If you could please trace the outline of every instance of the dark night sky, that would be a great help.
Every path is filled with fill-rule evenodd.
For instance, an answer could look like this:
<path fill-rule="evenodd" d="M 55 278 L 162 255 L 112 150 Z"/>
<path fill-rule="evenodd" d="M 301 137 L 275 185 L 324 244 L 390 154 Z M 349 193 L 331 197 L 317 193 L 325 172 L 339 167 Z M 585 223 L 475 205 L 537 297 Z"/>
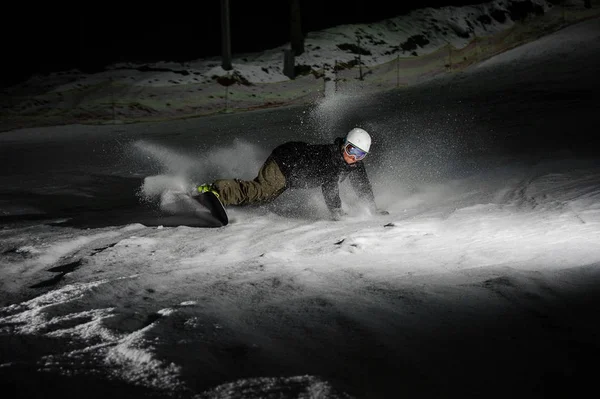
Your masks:
<path fill-rule="evenodd" d="M 205 0 L 197 3 L 160 3 L 136 9 L 126 9 L 120 4 L 96 3 L 92 6 L 73 3 L 69 6 L 45 6 L 41 4 L 30 9 L 11 10 L 8 24 L 3 25 L 3 37 L 8 39 L 4 48 L 3 85 L 18 81 L 36 72 L 47 72 L 75 68 L 90 72 L 98 71 L 108 64 L 119 61 L 185 61 L 212 55 L 219 56 L 221 49 L 220 16 L 220 0 Z M 287 0 L 230 0 L 232 53 L 253 52 L 279 46 L 289 41 L 289 6 Z M 400 1 L 396 2 L 377 0 L 366 1 L 350 0 L 300 0 L 303 16 L 304 31 L 314 31 L 346 23 L 368 23 L 403 14 L 417 8 L 484 3 L 487 1 L 443 0 Z"/>

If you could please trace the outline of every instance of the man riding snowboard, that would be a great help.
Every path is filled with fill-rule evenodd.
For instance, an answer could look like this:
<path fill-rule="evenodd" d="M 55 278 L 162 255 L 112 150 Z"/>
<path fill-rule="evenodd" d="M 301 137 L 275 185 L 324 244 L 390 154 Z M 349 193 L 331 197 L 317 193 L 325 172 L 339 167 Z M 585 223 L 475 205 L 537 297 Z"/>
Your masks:
<path fill-rule="evenodd" d="M 339 220 L 344 214 L 339 193 L 339 183 L 348 177 L 358 196 L 369 204 L 371 211 L 388 215 L 388 211 L 377 210 L 371 185 L 362 161 L 369 152 L 371 144 L 371 136 L 362 128 L 354 128 L 343 138 L 336 138 L 333 144 L 313 145 L 301 142 L 290 142 L 282 144 L 274 149 L 260 169 L 256 178 L 251 181 L 236 179 L 219 179 L 210 184 L 203 184 L 194 189 L 194 193 L 214 192 L 224 206 L 266 203 L 275 199 L 289 188 L 310 188 L 321 187 L 325 202 L 335 220 Z"/>

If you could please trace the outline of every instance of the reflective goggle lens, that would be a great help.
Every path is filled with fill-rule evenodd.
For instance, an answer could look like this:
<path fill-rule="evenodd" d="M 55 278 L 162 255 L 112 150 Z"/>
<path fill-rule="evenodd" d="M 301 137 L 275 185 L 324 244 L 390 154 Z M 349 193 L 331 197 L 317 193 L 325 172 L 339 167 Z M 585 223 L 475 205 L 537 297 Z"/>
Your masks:
<path fill-rule="evenodd" d="M 347 143 L 345 147 L 345 151 L 347 155 L 354 157 L 356 160 L 360 160 L 364 158 L 367 154 L 368 153 L 364 151 L 350 143 Z"/>

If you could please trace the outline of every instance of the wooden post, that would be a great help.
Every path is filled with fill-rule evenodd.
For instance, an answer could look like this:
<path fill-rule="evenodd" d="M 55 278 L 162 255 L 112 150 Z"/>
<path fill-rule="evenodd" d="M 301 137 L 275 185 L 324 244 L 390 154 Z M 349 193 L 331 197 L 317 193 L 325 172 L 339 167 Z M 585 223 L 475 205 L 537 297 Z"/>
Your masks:
<path fill-rule="evenodd" d="M 229 85 L 226 85 L 225 88 L 225 111 L 227 114 L 229 106 L 228 105 L 229 89 Z"/>
<path fill-rule="evenodd" d="M 114 90 L 113 79 L 114 78 L 110 77 L 110 86 L 111 98 L 112 114 L 113 124 L 117 123 L 116 122 L 116 118 L 115 101 Z"/>
<path fill-rule="evenodd" d="M 400 69 L 400 58 L 398 53 L 397 58 L 397 89 L 400 85 L 399 86 Z"/>
<path fill-rule="evenodd" d="M 361 60 L 360 43 L 360 37 L 361 36 L 357 35 L 358 54 L 359 73 L 359 80 L 363 81 L 362 64 Z"/>
<path fill-rule="evenodd" d="M 334 63 L 334 93 L 337 93 L 338 83 L 338 79 L 337 75 L 338 71 L 337 64 L 337 60 L 335 60 Z"/>

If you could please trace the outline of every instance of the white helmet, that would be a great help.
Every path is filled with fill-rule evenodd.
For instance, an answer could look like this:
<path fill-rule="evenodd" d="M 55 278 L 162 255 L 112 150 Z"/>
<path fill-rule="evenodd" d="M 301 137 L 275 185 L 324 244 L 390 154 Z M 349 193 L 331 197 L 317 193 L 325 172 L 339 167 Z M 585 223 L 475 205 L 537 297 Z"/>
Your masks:
<path fill-rule="evenodd" d="M 347 134 L 346 138 L 346 142 L 349 142 L 355 146 L 368 153 L 370 148 L 371 142 L 371 138 L 369 134 L 364 130 L 360 128 L 354 128 Z"/>

